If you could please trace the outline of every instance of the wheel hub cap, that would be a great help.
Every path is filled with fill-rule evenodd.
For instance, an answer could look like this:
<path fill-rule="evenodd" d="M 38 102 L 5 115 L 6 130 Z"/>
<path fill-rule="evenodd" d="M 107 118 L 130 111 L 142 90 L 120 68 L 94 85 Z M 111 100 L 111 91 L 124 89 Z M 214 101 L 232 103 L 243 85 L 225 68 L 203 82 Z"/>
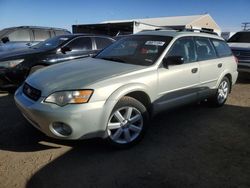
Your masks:
<path fill-rule="evenodd" d="M 142 115 L 139 110 L 133 107 L 124 107 L 115 111 L 111 116 L 109 120 L 107 130 L 108 128 L 108 134 L 109 136 L 113 141 L 117 143 L 124 144 L 129 143 L 136 139 L 140 134 L 143 126 L 143 119 Z"/>

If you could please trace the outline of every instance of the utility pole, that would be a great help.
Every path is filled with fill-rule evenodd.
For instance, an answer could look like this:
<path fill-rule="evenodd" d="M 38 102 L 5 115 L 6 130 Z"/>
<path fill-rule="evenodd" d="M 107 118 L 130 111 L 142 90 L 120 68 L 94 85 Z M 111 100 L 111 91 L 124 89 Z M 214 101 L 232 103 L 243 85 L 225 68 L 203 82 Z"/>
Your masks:
<path fill-rule="evenodd" d="M 247 30 L 250 29 L 250 22 L 243 22 L 242 25 L 243 30 Z"/>

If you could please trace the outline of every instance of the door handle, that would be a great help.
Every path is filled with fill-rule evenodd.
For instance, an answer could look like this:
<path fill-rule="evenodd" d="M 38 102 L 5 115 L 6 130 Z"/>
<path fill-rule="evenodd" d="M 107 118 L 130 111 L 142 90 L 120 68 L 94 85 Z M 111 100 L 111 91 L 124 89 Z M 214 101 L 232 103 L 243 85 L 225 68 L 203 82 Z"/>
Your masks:
<path fill-rule="evenodd" d="M 220 63 L 217 65 L 219 69 L 220 68 L 222 67 L 222 63 Z"/>
<path fill-rule="evenodd" d="M 190 71 L 193 73 L 196 73 L 198 70 L 198 68 L 194 68 Z"/>

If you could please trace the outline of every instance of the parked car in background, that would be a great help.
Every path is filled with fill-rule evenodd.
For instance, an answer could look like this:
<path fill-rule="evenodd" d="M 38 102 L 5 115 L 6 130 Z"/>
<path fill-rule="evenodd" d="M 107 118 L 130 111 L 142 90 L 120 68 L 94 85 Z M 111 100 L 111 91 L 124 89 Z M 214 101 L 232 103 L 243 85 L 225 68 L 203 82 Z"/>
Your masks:
<path fill-rule="evenodd" d="M 237 57 L 238 61 L 238 71 L 250 73 L 250 30 L 246 31 L 242 31 L 238 32 L 234 35 L 228 40 L 228 44 L 232 50 L 234 55 Z"/>
<path fill-rule="evenodd" d="M 96 137 L 106 138 L 111 144 L 121 148 L 133 145 L 141 139 L 145 132 L 149 117 L 170 108 L 207 99 L 215 106 L 222 106 L 226 101 L 230 91 L 237 78 L 237 64 L 227 43 L 220 37 L 211 34 L 182 31 L 151 31 L 129 36 L 119 40 L 103 50 L 96 57 L 76 60 L 70 62 L 52 66 L 31 75 L 15 93 L 15 101 L 25 118 L 37 128 L 49 136 L 61 139 L 80 139 Z"/>
<path fill-rule="evenodd" d="M 21 27 L 16 27 L 6 28 L 2 30 L 0 30 L 0 54 L 4 51 L 8 51 L 19 48 L 26 48 L 33 45 L 52 37 L 66 34 L 70 34 L 69 30 L 57 28 L 42 27 L 28 26 L 19 26 Z"/>
<path fill-rule="evenodd" d="M 81 58 L 89 56 L 94 55 L 101 50 L 115 41 L 112 38 L 100 36 L 84 35 L 77 34 L 75 35 L 71 34 L 69 35 L 65 35 L 57 36 L 30 47 L 26 49 L 17 49 L 10 52 L 6 52 L 1 54 L 0 59 L 0 89 L 3 90 L 15 88 L 23 82 L 27 77 L 29 75 L 35 71 L 44 67 L 50 65 L 74 59 Z"/>

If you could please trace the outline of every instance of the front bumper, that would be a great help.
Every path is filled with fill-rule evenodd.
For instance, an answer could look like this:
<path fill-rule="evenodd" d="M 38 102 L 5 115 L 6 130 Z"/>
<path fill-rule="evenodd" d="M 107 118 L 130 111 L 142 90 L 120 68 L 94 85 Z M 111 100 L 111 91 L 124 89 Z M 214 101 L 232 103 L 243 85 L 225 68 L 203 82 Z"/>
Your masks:
<path fill-rule="evenodd" d="M 98 137 L 104 137 L 106 128 L 106 124 L 103 120 L 103 108 L 105 101 L 92 102 L 83 104 L 73 104 L 60 107 L 54 104 L 46 103 L 43 102 L 44 98 L 41 97 L 38 101 L 34 101 L 25 96 L 22 91 L 22 86 L 15 92 L 15 101 L 17 106 L 20 110 L 26 119 L 35 127 L 47 135 L 54 138 L 63 139 L 80 139 Z M 70 126 L 73 132 L 68 136 L 59 135 L 54 132 L 51 125 L 55 122 L 61 122 L 66 124 Z"/>

